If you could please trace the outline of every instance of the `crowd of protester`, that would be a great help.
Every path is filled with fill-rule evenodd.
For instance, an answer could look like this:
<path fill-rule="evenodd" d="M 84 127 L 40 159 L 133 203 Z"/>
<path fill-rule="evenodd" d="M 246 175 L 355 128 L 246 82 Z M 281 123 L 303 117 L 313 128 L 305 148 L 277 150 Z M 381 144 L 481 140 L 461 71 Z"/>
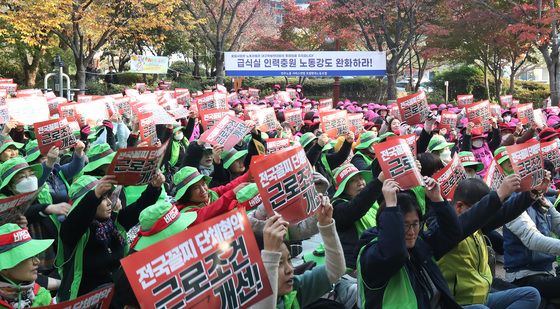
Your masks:
<path fill-rule="evenodd" d="M 41 155 L 32 129 L 11 121 L 5 124 L 0 139 L 0 193 L 3 198 L 41 190 L 29 208 L 12 222 L 0 226 L 0 308 L 30 308 L 74 299 L 109 283 L 116 283 L 112 308 L 140 308 L 119 261 L 129 254 L 141 251 L 178 233 L 238 207 L 247 207 L 248 217 L 257 240 L 273 294 L 253 308 L 560 308 L 560 279 L 556 276 L 555 263 L 560 251 L 560 215 L 556 208 L 558 172 L 553 163 L 545 159 L 546 178 L 539 187 L 529 192 L 519 192 L 521 179 L 513 170 L 505 147 L 531 140 L 550 141 L 559 139 L 560 117 L 556 108 L 544 108 L 546 124 L 541 127 L 520 125 L 515 107 L 507 108 L 491 119 L 492 129 L 486 133 L 475 130 L 462 109 L 452 104 L 430 105 L 431 114 L 423 124 L 409 126 L 393 114 L 391 105 L 345 101 L 335 102 L 335 108 L 364 115 L 364 131 L 354 133 L 349 131 L 335 139 L 322 132 L 317 101 L 306 99 L 301 86 L 293 86 L 298 94 L 289 102 L 276 100 L 281 85 L 274 85 L 272 100 L 240 94 L 238 99 L 229 102 L 231 109 L 253 130 L 230 151 L 198 140 L 203 130 L 195 110 L 178 125 L 157 125 L 158 144 L 167 146 L 160 172 L 146 186 L 128 186 L 115 191 L 116 179 L 106 173 L 118 149 L 139 146 L 138 125 L 133 120 L 116 114 L 95 127 L 83 126 L 76 135 L 79 140 L 71 150 L 61 151 L 55 147 Z M 296 224 L 290 224 L 279 214 L 270 216 L 262 206 L 251 209 L 244 203 L 259 192 L 249 171 L 252 156 L 260 154 L 256 144 L 266 145 L 266 138 L 288 138 L 291 144 L 302 146 L 314 170 L 313 181 L 321 199 L 319 212 Z M 373 147 L 390 137 L 415 133 L 418 168 L 426 185 L 403 191 L 395 180 L 385 177 Z M 450 163 L 456 153 L 469 177 L 459 183 L 452 198 L 444 199 L 433 175 Z M 259 131 L 252 120 L 245 119 L 244 109 L 253 104 L 274 107 L 278 121 L 277 127 L 268 132 Z M 302 243 L 318 234 L 323 243 L 312 254 L 320 259 L 304 259 L 305 263 L 294 267 L 291 260 L 302 253 Z M 491 190 L 483 179 L 493 159 L 504 169 L 505 178 L 497 190 Z M 303 114 L 303 123 L 297 127 L 285 122 L 284 110 L 311 105 L 311 109 Z M 458 114 L 457 127 L 449 129 L 440 125 L 443 111 Z M 504 265 L 505 277 L 499 279 L 494 272 L 496 260 Z M 164 220 L 169 213 L 177 216 L 170 222 Z"/>

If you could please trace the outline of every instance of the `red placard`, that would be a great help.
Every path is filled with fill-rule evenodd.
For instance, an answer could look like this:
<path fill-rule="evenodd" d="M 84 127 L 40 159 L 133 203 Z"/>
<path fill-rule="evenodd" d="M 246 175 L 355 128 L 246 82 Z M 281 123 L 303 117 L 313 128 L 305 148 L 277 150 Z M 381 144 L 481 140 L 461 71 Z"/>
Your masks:
<path fill-rule="evenodd" d="M 522 104 L 518 105 L 517 110 L 517 115 L 520 122 L 520 123 L 524 125 L 527 124 L 533 125 L 535 123 L 533 107 L 531 103 L 527 103 L 529 104 Z"/>
<path fill-rule="evenodd" d="M 88 103 L 92 101 L 93 100 L 93 96 L 89 95 L 78 95 L 77 98 L 77 102 L 80 103 Z"/>
<path fill-rule="evenodd" d="M 19 86 L 15 83 L 0 83 L 0 89 L 5 89 L 7 93 L 7 94 L 11 96 L 16 94 L 17 90 L 17 86 Z"/>
<path fill-rule="evenodd" d="M 37 309 L 78 309 L 76 308 L 85 309 L 109 309 L 113 295 L 114 291 L 114 284 L 108 284 L 102 287 L 101 287 L 96 290 L 69 301 L 51 305 L 41 307 L 37 307 Z"/>
<path fill-rule="evenodd" d="M 177 122 L 174 117 L 173 117 L 161 106 L 153 104 L 149 104 L 138 107 L 138 111 L 141 113 L 145 113 L 147 112 L 151 113 L 155 124 L 161 124 L 165 125 L 170 124 L 175 125 L 178 123 Z"/>
<path fill-rule="evenodd" d="M 130 118 L 132 117 L 132 107 L 130 103 L 130 97 L 123 97 L 121 98 L 115 98 L 115 100 L 113 104 L 115 108 L 115 109 L 118 113 L 127 117 Z"/>
<path fill-rule="evenodd" d="M 28 207 L 36 200 L 37 196 L 42 189 L 41 187 L 36 191 L 17 195 L 4 198 L 0 198 L 0 225 L 3 225 L 7 223 L 15 223 L 19 216 L 24 214 Z"/>
<path fill-rule="evenodd" d="M 496 104 L 490 104 L 490 110 L 492 117 L 496 117 L 496 118 L 501 116 L 501 109 L 500 105 Z"/>
<path fill-rule="evenodd" d="M 513 103 L 513 99 L 512 95 L 503 95 L 505 96 L 500 96 L 500 103 L 502 107 L 507 109 L 508 108 L 512 107 Z"/>
<path fill-rule="evenodd" d="M 290 88 L 286 88 L 286 92 L 288 93 L 290 99 L 292 100 L 296 98 L 297 96 L 296 89 Z"/>
<path fill-rule="evenodd" d="M 555 139 L 554 141 L 545 142 L 541 142 L 541 151 L 543 158 L 548 160 L 552 162 L 557 170 L 560 169 L 560 151 L 558 143 Z"/>
<path fill-rule="evenodd" d="M 505 177 L 504 173 L 501 167 L 496 161 L 497 160 L 492 160 L 490 165 L 484 178 L 484 181 L 489 187 L 492 191 L 496 191 L 499 188 L 503 181 Z"/>
<path fill-rule="evenodd" d="M 332 98 L 328 98 L 330 99 L 320 99 L 319 102 L 319 107 L 331 107 L 333 106 L 333 102 Z"/>
<path fill-rule="evenodd" d="M 535 109 L 533 110 L 534 118 L 534 123 L 536 127 L 541 129 L 545 127 L 546 125 L 546 117 L 541 108 L 537 109 Z"/>
<path fill-rule="evenodd" d="M 270 139 L 266 139 L 266 154 L 269 154 L 274 153 L 283 149 L 290 146 L 290 140 L 286 138 L 268 138 Z"/>
<path fill-rule="evenodd" d="M 13 83 L 13 78 L 0 78 L 0 84 Z"/>
<path fill-rule="evenodd" d="M 168 111 L 175 119 L 183 119 L 181 118 L 187 119 L 189 116 L 190 112 L 187 108 L 181 107 Z"/>
<path fill-rule="evenodd" d="M 146 250 L 135 253 L 121 260 L 121 263 L 133 290 L 142 308 L 246 308 L 273 294 L 272 293 L 268 278 L 248 219 L 244 210 L 235 210 L 213 218 L 170 237 L 151 246 Z"/>
<path fill-rule="evenodd" d="M 9 95 L 8 94 L 6 89 L 0 89 L 0 98 L 5 98 Z"/>
<path fill-rule="evenodd" d="M 340 136 L 350 131 L 350 129 L 347 117 L 347 110 L 336 110 L 334 111 L 329 111 L 324 113 L 320 113 L 321 125 L 324 133 L 326 133 L 330 138 L 335 139 Z"/>
<path fill-rule="evenodd" d="M 397 99 L 397 103 L 402 121 L 410 125 L 419 124 L 423 123 L 431 112 L 428 105 L 426 95 L 422 90 L 420 92 L 404 97 Z"/>
<path fill-rule="evenodd" d="M 268 132 L 276 129 L 278 122 L 273 106 L 268 108 L 262 108 L 257 111 L 259 112 L 254 112 L 250 114 L 251 119 L 256 122 L 256 125 L 258 129 L 264 132 Z"/>
<path fill-rule="evenodd" d="M 203 127 L 205 131 L 207 131 L 211 129 L 215 124 L 228 115 L 235 116 L 234 112 L 230 110 L 209 110 L 205 111 L 202 111 L 200 115 L 201 120 L 201 124 Z"/>
<path fill-rule="evenodd" d="M 513 169 L 521 178 L 521 187 L 520 191 L 529 191 L 539 186 L 542 182 L 544 178 L 543 160 L 541 154 L 541 147 L 539 142 L 533 141 L 506 147 Z"/>
<path fill-rule="evenodd" d="M 315 188 L 313 180 L 313 171 L 311 165 L 307 159 L 304 148 L 300 146 L 293 146 L 269 155 L 251 164 L 250 171 L 254 178 L 268 214 L 272 216 L 276 212 L 282 215 L 284 219 L 293 224 L 297 223 L 305 219 L 314 213 L 319 208 L 320 204 L 319 196 Z"/>
<path fill-rule="evenodd" d="M 130 185 L 134 186 L 147 184 L 156 176 L 164 156 L 167 147 L 167 143 L 160 147 L 139 147 L 120 149 L 119 148 L 107 171 L 107 175 L 115 175 L 119 185 Z"/>
<path fill-rule="evenodd" d="M 423 179 L 417 167 L 416 161 L 409 146 L 405 140 L 398 138 L 374 145 L 374 150 L 386 179 L 392 178 L 399 183 L 400 187 L 404 190 L 424 185 Z"/>
<path fill-rule="evenodd" d="M 49 99 L 47 101 L 48 106 L 50 114 L 50 116 L 55 116 L 53 115 L 58 114 L 58 106 L 61 104 L 67 103 L 68 101 L 66 98 L 56 97 L 55 98 Z"/>
<path fill-rule="evenodd" d="M 303 123 L 302 112 L 301 108 L 291 108 L 293 109 L 288 109 L 284 111 L 284 115 L 285 121 L 296 128 L 299 128 Z"/>
<path fill-rule="evenodd" d="M 64 118 L 70 117 L 75 118 L 77 117 L 75 106 L 81 103 L 75 103 L 69 102 L 67 103 L 59 104 L 57 108 L 58 108 L 58 111 L 59 117 Z"/>
<path fill-rule="evenodd" d="M 388 140 L 402 139 L 406 141 L 406 142 L 409 146 L 414 156 L 416 157 L 417 152 L 416 147 L 417 149 L 416 144 L 417 136 L 414 134 L 407 134 L 409 135 L 395 136 L 391 136 L 387 137 L 387 141 Z"/>
<path fill-rule="evenodd" d="M 152 117 L 151 113 L 146 113 L 138 116 L 139 132 L 139 137 L 141 141 L 146 141 L 150 145 L 154 144 L 156 137 L 156 129 L 153 117 Z"/>
<path fill-rule="evenodd" d="M 260 90 L 256 88 L 250 88 L 248 89 L 248 93 L 251 97 L 258 98 L 259 96 L 259 94 Z"/>
<path fill-rule="evenodd" d="M 475 129 L 478 128 L 484 132 L 490 132 L 492 126 L 490 118 L 491 118 L 489 106 L 489 102 L 490 101 L 487 100 L 478 102 L 465 106 L 467 116 L 469 120 L 475 124 Z"/>
<path fill-rule="evenodd" d="M 463 107 L 466 105 L 472 104 L 474 101 L 474 96 L 472 95 L 458 95 L 457 98 L 457 103 L 458 107 L 462 108 Z"/>
<path fill-rule="evenodd" d="M 519 106 L 520 101 L 518 100 L 513 99 L 512 102 L 512 107 L 517 107 L 518 104 Z"/>
<path fill-rule="evenodd" d="M 216 108 L 223 109 L 227 109 L 229 108 L 227 96 L 227 93 L 214 93 L 214 100 L 216 107 Z"/>
<path fill-rule="evenodd" d="M 312 104 L 311 103 L 307 103 L 303 105 L 303 112 L 306 113 L 310 111 L 311 111 L 312 107 Z"/>
<path fill-rule="evenodd" d="M 200 112 L 213 109 L 218 109 L 214 101 L 214 94 L 210 92 L 211 93 L 206 93 L 201 96 L 196 97 L 196 104 L 198 108 L 199 113 Z M 222 107 L 221 109 L 227 109 L 227 105 L 226 107 Z"/>
<path fill-rule="evenodd" d="M 10 98 L 6 99 L 6 102 L 11 119 L 12 119 L 24 125 L 31 125 L 36 122 L 44 121 L 49 119 L 50 115 L 49 109 L 46 98 L 43 96 L 27 96 L 29 97 L 14 98 Z"/>
<path fill-rule="evenodd" d="M 4 124 L 8 122 L 10 119 L 9 110 L 8 112 L 8 107 L 5 105 L 0 105 L 0 124 Z M 1 101 L 1 97 L 0 99 Z"/>
<path fill-rule="evenodd" d="M 251 128 L 246 125 L 243 121 L 229 114 L 225 114 L 211 129 L 207 130 L 200 136 L 199 140 L 213 145 L 220 145 L 224 146 L 224 150 L 228 151 L 232 149 L 238 142 L 242 140 L 245 135 L 251 131 Z"/>
<path fill-rule="evenodd" d="M 433 177 L 434 180 L 439 183 L 440 187 L 440 191 L 443 198 L 447 200 L 452 200 L 456 189 L 461 180 L 466 179 L 467 175 L 465 170 L 461 163 L 457 154 L 456 153 L 451 162 L 442 169 L 434 174 Z"/>
<path fill-rule="evenodd" d="M 88 124 L 90 127 L 94 127 L 98 124 L 105 120 L 109 119 L 109 115 L 105 101 L 106 100 L 95 100 L 88 103 L 78 104 L 74 106 L 76 113 L 80 117 L 78 118 L 82 125 Z"/>
<path fill-rule="evenodd" d="M 60 119 L 56 119 L 35 123 L 34 126 L 35 133 L 38 143 L 39 148 L 42 154 L 46 154 L 53 147 L 57 147 L 61 150 L 69 149 L 76 145 L 76 139 L 72 132 L 72 130 L 69 126 L 68 120 L 65 117 Z"/>
<path fill-rule="evenodd" d="M 363 114 L 361 113 L 356 113 L 354 114 L 347 114 L 347 118 L 350 129 L 350 130 L 356 134 L 359 134 L 364 131 L 364 121 Z"/>
<path fill-rule="evenodd" d="M 441 115 L 441 120 L 439 126 L 442 128 L 446 128 L 448 131 L 457 127 L 458 117 L 458 115 L 452 112 L 444 111 L 443 111 Z"/>
<path fill-rule="evenodd" d="M 323 107 L 319 107 L 319 110 L 318 108 L 319 113 L 326 113 L 331 111 L 335 111 L 334 110 L 332 106 L 327 106 Z"/>

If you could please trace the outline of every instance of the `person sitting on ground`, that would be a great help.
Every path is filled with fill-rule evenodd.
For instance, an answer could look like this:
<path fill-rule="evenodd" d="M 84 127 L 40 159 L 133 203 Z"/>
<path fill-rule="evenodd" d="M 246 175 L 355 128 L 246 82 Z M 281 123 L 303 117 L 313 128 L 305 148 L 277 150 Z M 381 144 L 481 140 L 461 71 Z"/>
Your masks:
<path fill-rule="evenodd" d="M 444 308 L 448 309 L 461 308 L 455 301 L 442 274 L 434 260 L 442 256 L 460 240 L 461 232 L 455 212 L 449 203 L 444 200 L 440 193 L 439 185 L 435 180 L 425 177 L 427 201 L 435 219 L 439 224 L 439 229 L 425 234 L 422 227 L 423 216 L 414 194 L 407 192 L 400 192 L 399 184 L 392 179 L 384 180 L 382 192 L 385 198 L 377 213 L 377 227 L 364 232 L 360 241 L 361 247 L 358 257 L 358 284 L 361 297 L 361 308 Z"/>
<path fill-rule="evenodd" d="M 18 309 L 34 307 L 47 306 L 52 304 L 52 298 L 50 293 L 43 287 L 36 283 L 38 272 L 39 259 L 36 256 L 47 249 L 53 243 L 53 239 L 45 239 L 41 240 L 33 239 L 27 230 L 21 228 L 15 224 L 8 223 L 0 226 L 0 308 L 9 309 Z"/>
<path fill-rule="evenodd" d="M 263 263 L 267 272 L 273 295 L 256 304 L 254 309 L 287 308 L 304 308 L 317 300 L 332 289 L 333 284 L 337 282 L 345 272 L 345 265 L 343 251 L 335 229 L 335 221 L 332 217 L 333 210 L 327 197 L 321 197 L 321 205 L 318 211 L 318 221 L 317 225 L 324 244 L 326 260 L 325 265 L 316 267 L 299 275 L 294 275 L 294 270 L 288 248 L 284 241 L 289 224 L 279 215 L 271 216 L 266 223 L 263 236 L 264 248 L 261 252 Z"/>

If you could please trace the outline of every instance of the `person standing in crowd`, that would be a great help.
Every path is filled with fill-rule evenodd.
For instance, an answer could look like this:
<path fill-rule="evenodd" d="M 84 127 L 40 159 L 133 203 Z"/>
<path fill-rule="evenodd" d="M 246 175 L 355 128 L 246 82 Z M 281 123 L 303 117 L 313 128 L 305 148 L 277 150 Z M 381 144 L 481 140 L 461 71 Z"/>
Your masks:
<path fill-rule="evenodd" d="M 109 70 L 105 75 L 105 77 L 104 79 L 106 84 L 109 85 L 116 84 L 118 83 L 117 76 L 115 69 L 112 65 L 111 67 L 110 65 Z"/>

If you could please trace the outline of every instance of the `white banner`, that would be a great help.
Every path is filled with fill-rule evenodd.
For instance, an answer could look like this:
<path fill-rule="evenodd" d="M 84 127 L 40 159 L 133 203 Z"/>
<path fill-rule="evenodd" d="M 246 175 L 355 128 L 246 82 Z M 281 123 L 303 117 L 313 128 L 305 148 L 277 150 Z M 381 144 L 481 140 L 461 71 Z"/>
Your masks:
<path fill-rule="evenodd" d="M 346 76 L 384 76 L 386 72 L 386 59 L 385 52 L 369 51 L 350 52 L 342 51 L 336 52 L 314 51 L 303 51 L 299 52 L 225 52 L 225 68 L 227 76 Z"/>

